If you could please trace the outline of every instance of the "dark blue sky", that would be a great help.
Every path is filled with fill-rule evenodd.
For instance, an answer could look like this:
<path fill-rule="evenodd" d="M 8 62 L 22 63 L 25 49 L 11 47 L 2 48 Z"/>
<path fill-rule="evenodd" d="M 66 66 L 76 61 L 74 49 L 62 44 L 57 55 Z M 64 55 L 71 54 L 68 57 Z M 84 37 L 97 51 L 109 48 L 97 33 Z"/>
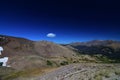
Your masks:
<path fill-rule="evenodd" d="M 33 40 L 48 40 L 53 41 L 59 43 L 66 43 L 78 41 L 86 41 L 98 39 L 103 40 L 109 39 L 116 40 L 120 40 L 120 35 L 119 37 L 120 31 L 120 8 L 118 3 L 111 0 L 107 1 L 106 2 L 101 0 L 101 1 L 95 0 L 97 1 L 86 0 L 82 1 L 76 0 L 69 1 L 71 0 L 45 0 L 41 1 L 37 0 L 3 0 L 1 1 L 0 2 L 0 34 L 15 36 L 27 38 Z M 49 33 L 55 33 L 56 37 L 53 38 L 49 38 L 45 36 Z"/>

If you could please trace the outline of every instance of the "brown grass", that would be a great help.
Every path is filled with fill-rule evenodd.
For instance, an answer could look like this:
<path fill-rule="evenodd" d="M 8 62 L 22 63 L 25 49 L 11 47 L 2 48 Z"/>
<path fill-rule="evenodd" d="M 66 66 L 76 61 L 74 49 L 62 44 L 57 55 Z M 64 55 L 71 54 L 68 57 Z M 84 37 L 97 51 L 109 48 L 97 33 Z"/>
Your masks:
<path fill-rule="evenodd" d="M 12 80 L 19 77 L 34 77 L 39 75 L 39 76 L 45 73 L 55 70 L 57 68 L 37 68 L 33 69 L 30 69 L 22 71 L 18 71 L 11 73 L 10 74 L 3 77 L 2 80 Z"/>

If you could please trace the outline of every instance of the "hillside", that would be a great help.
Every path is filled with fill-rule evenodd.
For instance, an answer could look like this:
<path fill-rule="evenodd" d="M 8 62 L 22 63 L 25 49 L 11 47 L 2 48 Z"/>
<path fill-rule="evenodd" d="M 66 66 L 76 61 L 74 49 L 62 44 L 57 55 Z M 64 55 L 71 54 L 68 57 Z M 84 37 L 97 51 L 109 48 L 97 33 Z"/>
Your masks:
<path fill-rule="evenodd" d="M 24 78 L 18 78 L 14 80 L 22 80 L 20 79 L 25 80 L 120 80 L 120 66 L 119 66 L 120 64 L 103 64 L 87 63 L 82 63 L 78 64 L 73 64 L 61 67 L 56 70 L 55 70 L 51 72 L 49 72 L 41 76 L 34 77 Z"/>
<path fill-rule="evenodd" d="M 86 42 L 79 42 L 71 43 L 66 45 L 62 45 L 56 44 L 52 42 L 44 41 L 33 41 L 23 38 L 8 36 L 4 35 L 0 35 L 0 46 L 3 46 L 4 48 L 3 55 L 0 57 L 4 56 L 8 56 L 9 58 L 9 62 L 7 63 L 13 67 L 13 68 L 18 69 L 23 69 L 27 67 L 47 67 L 47 62 L 49 61 L 51 62 L 53 66 L 59 66 L 62 64 L 76 63 L 81 62 L 97 62 L 101 61 L 108 62 L 119 62 L 120 52 L 120 42 L 118 41 L 107 40 L 105 41 L 97 40 Z M 36 66 L 33 66 L 34 65 Z"/>
<path fill-rule="evenodd" d="M 7 63 L 13 67 L 13 68 L 20 69 L 28 67 L 37 67 L 46 66 L 46 62 L 47 60 L 52 58 L 53 62 L 54 60 L 55 62 L 60 60 L 60 61 L 64 60 L 64 57 L 72 58 L 73 57 L 77 54 L 75 53 L 71 50 L 58 44 L 52 43 L 54 42 L 42 41 L 32 41 L 27 39 L 15 37 L 8 36 L 2 35 L 0 35 L 0 46 L 3 46 L 4 48 L 4 50 L 2 56 L 8 56 L 9 58 L 9 62 Z M 31 66 L 34 64 L 36 66 Z"/>
<path fill-rule="evenodd" d="M 96 54 L 98 58 L 102 59 L 102 57 L 105 57 L 109 59 L 114 60 L 114 62 L 119 62 L 120 60 L 120 41 L 106 40 L 92 40 L 94 41 L 82 42 L 78 42 L 72 43 L 65 45 L 63 46 L 65 46 L 72 49 L 77 52 L 81 54 L 94 56 L 95 55 L 96 57 Z"/>
<path fill-rule="evenodd" d="M 0 80 L 14 80 L 12 79 L 19 80 L 28 80 L 32 79 L 37 80 L 42 80 L 42 78 L 52 80 L 52 77 L 49 75 L 53 75 L 54 77 L 58 77 L 58 74 L 65 76 L 62 72 L 66 73 L 66 75 L 72 75 L 67 73 L 68 72 L 67 70 L 70 66 L 70 73 L 74 73 L 78 72 L 76 70 L 78 69 L 73 69 L 71 65 L 73 65 L 73 66 L 77 64 L 79 65 L 78 68 L 82 65 L 81 69 L 83 69 L 87 66 L 85 73 L 87 72 L 91 72 L 93 68 L 93 67 L 95 67 L 95 70 L 97 70 L 99 74 L 99 69 L 101 70 L 105 68 L 106 69 L 108 68 L 104 65 L 110 66 L 107 64 L 102 64 L 104 63 L 115 62 L 119 62 L 119 57 L 120 57 L 119 53 L 120 49 L 120 46 L 118 41 L 110 41 L 112 40 L 104 41 L 93 41 L 81 43 L 81 42 L 66 44 L 62 44 L 62 45 L 47 41 L 33 41 L 23 38 L 8 36 L 4 35 L 0 35 L 0 47 L 1 45 L 4 49 L 4 50 L 1 57 L 5 57 L 5 56 L 9 57 L 8 65 L 12 66 L 10 68 L 4 67 L 0 67 Z M 102 66 L 105 66 L 102 68 L 100 68 L 98 64 L 98 66 L 94 66 L 96 63 L 101 63 Z M 89 63 L 94 63 L 94 64 L 92 68 L 89 64 Z M 78 77 L 76 73 L 73 78 L 78 78 Z M 65 77 L 65 80 L 69 80 L 70 77 Z M 118 69 L 119 63 L 116 68 L 115 66 L 115 71 L 117 67 Z M 79 73 L 77 74 L 83 75 L 85 74 Z M 43 77 L 40 75 L 44 75 Z M 60 67 L 63 66 L 64 66 L 66 67 Z M 64 65 L 69 65 L 67 66 Z M 8 72 L 5 71 L 7 70 Z M 89 75 L 91 74 L 86 74 Z"/>

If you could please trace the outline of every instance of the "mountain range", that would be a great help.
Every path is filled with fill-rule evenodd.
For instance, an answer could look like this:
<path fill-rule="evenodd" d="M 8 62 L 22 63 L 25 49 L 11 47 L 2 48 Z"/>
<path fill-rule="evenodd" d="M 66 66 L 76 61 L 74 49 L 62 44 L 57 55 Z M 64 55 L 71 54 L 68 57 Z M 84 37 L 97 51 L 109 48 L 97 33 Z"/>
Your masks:
<path fill-rule="evenodd" d="M 85 42 L 76 42 L 68 44 L 57 44 L 53 42 L 45 41 L 33 41 L 23 38 L 16 37 L 3 35 L 0 35 L 0 46 L 3 46 L 4 50 L 2 55 L 1 57 L 5 56 L 9 57 L 9 59 L 8 64 L 12 66 L 13 68 L 18 69 L 24 69 L 34 67 L 47 67 L 47 62 L 53 63 L 52 64 L 52 66 L 58 66 L 71 63 L 82 62 L 98 62 L 102 61 L 109 62 L 119 62 L 120 60 L 120 41 L 106 40 L 96 40 Z"/>
<path fill-rule="evenodd" d="M 64 73 L 71 75 L 66 72 L 69 71 L 73 74 L 74 74 L 75 78 L 79 77 L 80 76 L 75 76 L 78 71 L 79 70 L 87 69 L 88 72 L 93 70 L 94 69 L 99 70 L 100 73 L 101 71 L 101 69 L 99 68 L 105 69 L 103 68 L 107 69 L 108 67 L 104 65 L 109 65 L 104 63 L 118 63 L 120 62 L 120 41 L 106 40 L 96 40 L 85 42 L 77 42 L 66 44 L 56 44 L 56 43 L 43 40 L 44 41 L 33 41 L 28 39 L 17 37 L 10 36 L 4 35 L 0 35 L 0 47 L 1 45 L 4 49 L 1 56 L 0 57 L 9 57 L 7 65 L 11 66 L 9 67 L 0 67 L 0 80 L 43 80 L 39 77 L 44 78 L 47 80 L 54 80 L 51 78 L 56 77 L 58 77 L 60 73 L 60 75 L 64 75 Z M 48 75 L 40 76 L 44 73 L 48 73 Z M 117 66 L 115 65 L 114 64 L 116 70 L 117 68 L 118 70 L 119 64 Z M 76 64 L 80 66 L 77 67 L 82 69 L 77 69 L 77 68 Z M 112 70 L 117 71 L 112 68 L 109 70 Z M 69 76 L 67 80 L 71 80 Z M 100 65 L 99 67 L 99 63 L 102 63 L 101 66 Z M 113 66 L 113 64 L 110 64 L 110 66 Z M 52 72 L 50 73 L 48 72 L 52 70 Z M 95 67 L 94 65 L 98 65 Z M 25 77 L 27 78 L 29 79 L 25 79 Z M 88 68 L 84 68 L 87 67 L 88 65 Z M 92 65 L 90 64 L 95 64 L 93 65 Z M 80 73 L 78 74 L 83 74 L 81 73 Z M 84 76 L 83 80 L 85 78 Z M 77 79 L 76 79 L 74 80 L 79 80 Z M 64 65 L 69 65 L 67 66 Z M 94 68 L 91 67 L 93 66 Z M 58 68 L 57 70 L 55 69 Z M 95 79 L 96 80 L 96 76 Z"/>
<path fill-rule="evenodd" d="M 63 45 L 71 48 L 72 46 L 73 49 L 81 54 L 96 55 L 98 54 L 102 56 L 105 56 L 110 59 L 118 61 L 120 60 L 119 57 L 120 59 L 120 41 L 106 40 L 92 40 L 94 41 L 82 42 L 78 42 L 72 43 L 65 45 Z"/>

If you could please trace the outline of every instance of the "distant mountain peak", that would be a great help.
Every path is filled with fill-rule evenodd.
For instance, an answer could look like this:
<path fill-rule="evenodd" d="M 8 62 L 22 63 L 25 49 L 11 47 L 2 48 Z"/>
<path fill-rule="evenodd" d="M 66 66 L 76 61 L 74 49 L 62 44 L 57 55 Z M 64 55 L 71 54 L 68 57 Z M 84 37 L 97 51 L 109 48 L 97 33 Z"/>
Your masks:
<path fill-rule="evenodd" d="M 74 45 L 75 46 L 79 45 L 90 46 L 94 46 L 99 45 L 103 46 L 108 45 L 119 43 L 120 43 L 120 41 L 110 40 L 91 40 L 93 41 L 81 42 L 76 42 L 70 43 L 70 45 Z"/>

